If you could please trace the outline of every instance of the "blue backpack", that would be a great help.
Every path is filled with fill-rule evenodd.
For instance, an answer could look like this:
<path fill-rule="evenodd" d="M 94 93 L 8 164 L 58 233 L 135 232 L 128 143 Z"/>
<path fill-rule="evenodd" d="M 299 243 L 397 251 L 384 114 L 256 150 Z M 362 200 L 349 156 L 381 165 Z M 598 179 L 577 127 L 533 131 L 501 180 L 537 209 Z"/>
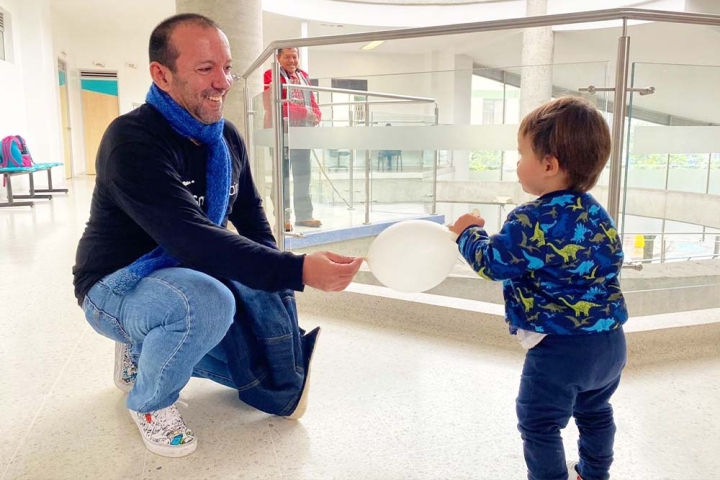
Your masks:
<path fill-rule="evenodd" d="M 2 139 L 0 154 L 0 168 L 6 168 L 10 167 L 19 168 L 26 168 L 31 167 L 35 164 L 31 156 L 24 139 L 18 135 L 10 135 Z"/>

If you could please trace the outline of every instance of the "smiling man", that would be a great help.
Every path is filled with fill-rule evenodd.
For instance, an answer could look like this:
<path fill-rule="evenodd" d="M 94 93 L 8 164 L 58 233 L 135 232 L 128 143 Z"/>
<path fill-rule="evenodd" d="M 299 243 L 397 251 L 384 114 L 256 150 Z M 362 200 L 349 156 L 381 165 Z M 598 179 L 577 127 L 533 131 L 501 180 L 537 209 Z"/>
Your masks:
<path fill-rule="evenodd" d="M 147 448 L 156 454 L 173 457 L 185 456 L 196 450 L 197 440 L 174 405 L 191 376 L 206 378 L 238 390 L 242 400 L 265 411 L 297 419 L 304 413 L 311 356 L 318 329 L 305 335 L 295 317 L 293 290 L 300 291 L 307 285 L 326 291 L 342 290 L 349 284 L 363 260 L 324 252 L 300 256 L 278 250 L 251 175 L 245 145 L 236 128 L 223 119 L 223 102 L 232 85 L 232 58 L 227 38 L 214 21 L 196 14 L 181 14 L 161 22 L 151 34 L 149 51 L 152 82 L 146 104 L 112 122 L 103 136 L 96 160 L 97 175 L 88 224 L 78 246 L 74 276 L 75 294 L 93 330 L 115 341 L 115 384 L 128 394 L 126 404 Z M 262 339 L 288 339 L 289 344 L 274 343 L 275 357 L 267 356 L 256 362 L 264 346 L 256 346 L 247 331 Z M 267 368 L 289 373 L 278 390 L 264 384 Z M 264 389 L 249 400 L 245 396 L 258 384 Z M 289 365 L 272 362 L 280 357 L 298 361 Z M 228 220 L 233 223 L 238 233 L 226 229 Z"/>

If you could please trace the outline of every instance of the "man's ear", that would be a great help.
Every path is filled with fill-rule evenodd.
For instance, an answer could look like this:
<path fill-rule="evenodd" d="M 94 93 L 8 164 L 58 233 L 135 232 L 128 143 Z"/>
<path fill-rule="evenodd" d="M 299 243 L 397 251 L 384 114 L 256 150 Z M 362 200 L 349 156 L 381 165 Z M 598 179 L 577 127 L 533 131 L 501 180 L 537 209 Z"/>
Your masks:
<path fill-rule="evenodd" d="M 172 83 L 172 73 L 169 68 L 155 61 L 150 64 L 150 71 L 151 77 L 154 83 L 162 90 L 166 92 L 170 91 Z"/>

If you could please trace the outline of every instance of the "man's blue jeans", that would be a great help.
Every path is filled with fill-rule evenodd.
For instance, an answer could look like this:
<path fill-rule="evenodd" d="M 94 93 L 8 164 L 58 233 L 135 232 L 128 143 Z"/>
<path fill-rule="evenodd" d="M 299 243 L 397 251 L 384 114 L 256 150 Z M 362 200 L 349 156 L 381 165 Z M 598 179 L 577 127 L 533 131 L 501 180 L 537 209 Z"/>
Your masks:
<path fill-rule="evenodd" d="M 86 319 L 97 332 L 113 340 L 131 345 L 131 356 L 138 362 L 138 372 L 134 386 L 127 399 L 126 406 L 133 411 L 148 412 L 168 407 L 177 401 L 180 391 L 193 375 L 210 379 L 234 388 L 222 349 L 216 346 L 222 340 L 233 321 L 236 307 L 235 299 L 229 289 L 219 281 L 205 274 L 187 268 L 168 268 L 155 271 L 143 279 L 131 290 L 124 294 L 114 293 L 102 279 L 90 289 L 83 304 Z"/>
<path fill-rule="evenodd" d="M 626 362 L 626 343 L 622 328 L 611 332 L 580 336 L 548 335 L 536 346 L 527 352 L 522 374 L 516 405 L 518 424 L 524 443 L 524 451 L 529 480 L 564 480 L 568 478 L 565 456 L 560 430 L 566 426 L 572 415 L 575 419 L 579 432 L 579 472 L 584 480 L 604 480 L 609 478 L 609 471 L 613 458 L 613 443 L 616 429 L 613 418 L 613 411 L 609 401 L 619 384 L 621 372 Z"/>

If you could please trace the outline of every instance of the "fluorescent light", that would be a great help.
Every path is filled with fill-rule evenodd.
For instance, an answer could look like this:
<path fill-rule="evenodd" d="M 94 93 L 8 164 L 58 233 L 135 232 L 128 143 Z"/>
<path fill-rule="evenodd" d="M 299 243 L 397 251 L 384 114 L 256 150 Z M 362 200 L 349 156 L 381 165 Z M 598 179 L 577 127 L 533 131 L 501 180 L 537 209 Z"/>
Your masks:
<path fill-rule="evenodd" d="M 384 43 L 386 41 L 373 41 L 369 43 L 360 48 L 366 50 L 370 50 L 375 48 Z"/>

